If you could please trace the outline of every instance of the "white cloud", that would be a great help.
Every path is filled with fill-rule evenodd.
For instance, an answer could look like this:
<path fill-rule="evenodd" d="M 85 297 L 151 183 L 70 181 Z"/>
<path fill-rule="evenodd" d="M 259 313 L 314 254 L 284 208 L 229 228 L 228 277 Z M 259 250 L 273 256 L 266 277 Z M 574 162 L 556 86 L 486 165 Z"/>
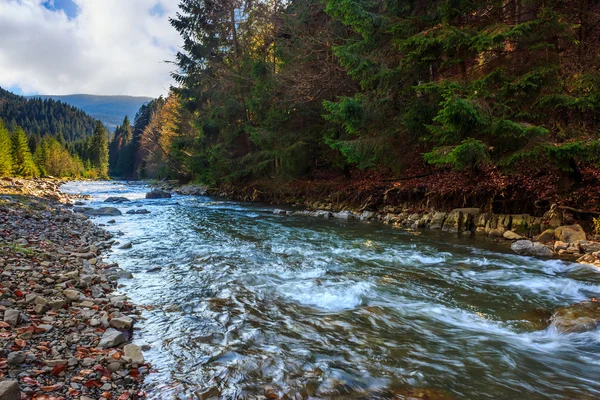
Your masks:
<path fill-rule="evenodd" d="M 19 87 L 24 94 L 119 94 L 156 96 L 166 93 L 172 82 L 170 74 L 176 67 L 164 61 L 173 60 L 181 41 L 179 34 L 169 25 L 168 16 L 175 16 L 178 0 L 72 0 L 78 7 L 78 14 L 70 20 L 63 10 L 48 10 L 44 5 L 44 0 L 0 0 L 0 86 L 4 88 Z"/>

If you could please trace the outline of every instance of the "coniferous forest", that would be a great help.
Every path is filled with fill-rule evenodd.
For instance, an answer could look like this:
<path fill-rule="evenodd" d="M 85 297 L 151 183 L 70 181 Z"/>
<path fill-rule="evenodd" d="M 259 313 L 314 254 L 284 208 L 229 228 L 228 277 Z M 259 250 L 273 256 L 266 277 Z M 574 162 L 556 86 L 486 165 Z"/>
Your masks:
<path fill-rule="evenodd" d="M 0 88 L 0 176 L 13 176 L 33 177 L 42 176 L 104 178 L 108 177 L 108 132 L 102 124 L 80 110 L 61 102 L 49 99 L 43 100 L 38 98 L 28 99 L 11 93 Z"/>
<path fill-rule="evenodd" d="M 120 127 L 111 145 L 111 171 L 119 176 L 169 178 L 219 185 L 248 185 L 281 191 L 342 190 L 355 194 L 357 189 L 392 189 L 397 195 L 435 198 L 464 203 L 483 196 L 501 204 L 529 196 L 544 200 L 568 192 L 569 200 L 583 206 L 597 203 L 599 193 L 584 189 L 600 178 L 600 57 L 599 4 L 585 0 L 372 1 L 368 0 L 221 1 L 182 0 L 179 14 L 171 21 L 186 43 L 175 61 L 177 84 L 166 99 L 160 98 L 140 110 L 133 127 Z"/>

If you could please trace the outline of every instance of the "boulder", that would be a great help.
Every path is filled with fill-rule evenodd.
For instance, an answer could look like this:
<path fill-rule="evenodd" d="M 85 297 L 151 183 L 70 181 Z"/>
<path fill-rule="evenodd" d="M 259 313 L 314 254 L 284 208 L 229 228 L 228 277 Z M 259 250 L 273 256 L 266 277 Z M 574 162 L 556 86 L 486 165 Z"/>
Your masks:
<path fill-rule="evenodd" d="M 17 381 L 9 380 L 5 379 L 0 381 L 0 400 L 21 400 L 21 394 L 19 385 Z"/>
<path fill-rule="evenodd" d="M 132 243 L 130 242 L 126 242 L 124 243 L 117 248 L 119 249 L 131 249 L 132 247 Z"/>
<path fill-rule="evenodd" d="M 551 326 L 555 327 L 559 333 L 571 333 L 595 330 L 600 322 L 600 303 L 595 301 L 585 301 L 571 306 L 558 309 L 551 318 Z"/>
<path fill-rule="evenodd" d="M 441 229 L 447 232 L 458 233 L 471 230 L 473 220 L 477 218 L 481 212 L 481 209 L 477 208 L 461 208 L 453 210 L 449 213 Z"/>
<path fill-rule="evenodd" d="M 350 211 L 349 211 L 346 210 L 331 214 L 334 218 L 347 220 L 355 218 L 354 214 Z"/>
<path fill-rule="evenodd" d="M 430 225 L 430 229 L 441 229 L 447 216 L 447 213 L 443 212 L 434 212 L 432 216 Z"/>
<path fill-rule="evenodd" d="M 521 236 L 528 237 L 530 231 L 531 225 L 531 221 L 532 217 L 527 214 L 518 214 L 511 216 L 511 227 L 510 231 L 511 231 Z"/>
<path fill-rule="evenodd" d="M 105 200 L 103 201 L 106 203 L 121 203 L 130 201 L 128 198 L 124 197 L 109 197 Z"/>
<path fill-rule="evenodd" d="M 113 328 L 108 328 L 104 333 L 98 345 L 98 347 L 103 349 L 115 347 L 125 342 L 126 338 L 123 332 L 120 331 Z"/>
<path fill-rule="evenodd" d="M 138 210 L 132 209 L 127 211 L 126 214 L 134 215 L 137 214 L 148 214 L 151 212 L 146 209 L 142 208 L 143 209 L 136 209 Z"/>
<path fill-rule="evenodd" d="M 547 243 L 553 241 L 555 237 L 555 230 L 551 228 L 547 229 L 535 238 L 535 241 L 543 243 Z"/>
<path fill-rule="evenodd" d="M 561 241 L 567 243 L 573 243 L 582 240 L 586 241 L 586 234 L 582 227 L 576 224 L 577 225 L 572 225 L 560 226 L 555 229 L 555 236 L 556 240 Z"/>
<path fill-rule="evenodd" d="M 511 245 L 511 249 L 516 253 L 520 255 L 526 256 L 547 257 L 551 257 L 553 254 L 552 250 L 541 244 L 536 242 L 535 243 L 529 240 L 518 240 Z"/>
<path fill-rule="evenodd" d="M 524 237 L 514 232 L 509 230 L 509 231 L 504 232 L 503 237 L 508 240 L 519 240 L 524 239 Z"/>
<path fill-rule="evenodd" d="M 178 194 L 185 195 L 199 196 L 203 196 L 207 194 L 207 189 L 205 186 L 195 185 L 184 185 L 174 191 Z"/>
<path fill-rule="evenodd" d="M 166 191 L 158 189 L 155 189 L 145 195 L 146 199 L 157 199 L 170 198 L 172 197 L 170 193 Z"/>

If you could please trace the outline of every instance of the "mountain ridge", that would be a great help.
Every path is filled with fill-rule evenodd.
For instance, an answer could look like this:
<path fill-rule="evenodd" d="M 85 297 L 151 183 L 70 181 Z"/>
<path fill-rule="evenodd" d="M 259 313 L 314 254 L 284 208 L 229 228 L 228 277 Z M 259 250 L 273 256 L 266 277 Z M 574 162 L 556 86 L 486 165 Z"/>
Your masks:
<path fill-rule="evenodd" d="M 91 116 L 102 121 L 109 129 L 113 130 L 122 122 L 126 115 L 133 121 L 137 112 L 142 105 L 152 100 L 152 97 L 142 96 L 116 95 L 97 95 L 80 93 L 82 94 L 56 95 L 37 95 L 25 96 L 29 99 L 35 98 L 50 99 L 68 104 L 78 108 L 82 110 Z"/>

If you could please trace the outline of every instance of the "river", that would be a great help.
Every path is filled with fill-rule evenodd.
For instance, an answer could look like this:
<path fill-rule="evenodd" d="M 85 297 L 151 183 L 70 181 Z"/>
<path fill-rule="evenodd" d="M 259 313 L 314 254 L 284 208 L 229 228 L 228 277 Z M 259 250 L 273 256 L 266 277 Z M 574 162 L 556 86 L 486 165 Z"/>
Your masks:
<path fill-rule="evenodd" d="M 133 242 L 132 250 L 113 249 L 104 260 L 118 263 L 135 277 L 122 281 L 124 293 L 145 310 L 134 337 L 136 343 L 152 347 L 144 354 L 157 371 L 146 380 L 149 399 L 263 398 L 316 399 L 530 399 L 600 399 L 600 331 L 560 335 L 544 321 L 559 307 L 600 295 L 600 273 L 590 267 L 556 260 L 542 260 L 514 255 L 505 245 L 447 234 L 398 230 L 382 224 L 274 215 L 272 206 L 234 202 L 207 197 L 187 197 L 175 195 L 171 199 L 145 200 L 146 185 L 117 182 L 73 182 L 62 187 L 63 192 L 91 194 L 90 206 L 106 206 L 103 200 L 110 196 L 125 196 L 133 201 L 116 206 L 125 214 L 120 217 L 98 217 L 93 220 L 101 225 L 114 218 L 117 223 L 105 225 L 122 242 Z M 125 211 L 139 207 L 149 209 L 150 215 L 126 215 Z"/>

